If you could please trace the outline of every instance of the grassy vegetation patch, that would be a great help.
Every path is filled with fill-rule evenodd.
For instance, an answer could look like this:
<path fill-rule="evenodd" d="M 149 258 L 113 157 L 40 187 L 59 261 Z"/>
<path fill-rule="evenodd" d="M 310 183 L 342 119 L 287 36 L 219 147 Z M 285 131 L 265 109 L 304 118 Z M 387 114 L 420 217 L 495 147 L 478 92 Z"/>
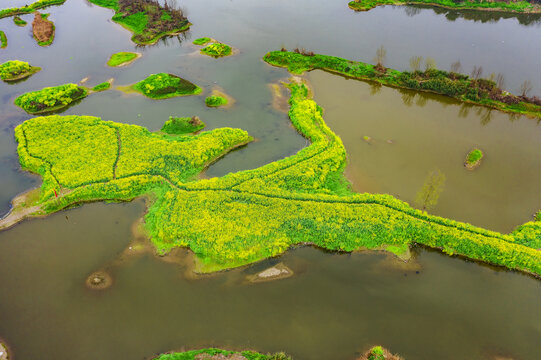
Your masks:
<path fill-rule="evenodd" d="M 212 39 L 208 37 L 203 37 L 201 38 L 195 39 L 193 42 L 194 45 L 204 45 L 211 41 L 212 41 Z"/>
<path fill-rule="evenodd" d="M 228 100 L 225 97 L 217 95 L 213 95 L 208 97 L 205 99 L 205 104 L 209 107 L 217 107 L 224 106 L 228 104 Z"/>
<path fill-rule="evenodd" d="M 541 117 L 541 99 L 534 97 L 528 97 L 524 94 L 518 96 L 508 93 L 497 86 L 495 81 L 477 77 L 473 78 L 456 72 L 449 72 L 437 69 L 432 66 L 427 65 L 424 71 L 418 69 L 411 72 L 406 71 L 402 72 L 384 67 L 380 64 L 375 66 L 370 64 L 348 60 L 332 56 L 315 54 L 297 50 L 293 52 L 285 51 L 274 51 L 266 54 L 263 60 L 272 65 L 287 68 L 291 73 L 298 74 L 315 69 L 320 69 L 353 78 L 375 82 L 388 86 L 430 92 L 452 97 L 463 102 L 480 105 L 511 113 L 518 113 L 533 117 Z"/>
<path fill-rule="evenodd" d="M 231 54 L 232 52 L 232 48 L 228 45 L 221 43 L 216 42 L 208 45 L 204 48 L 200 50 L 201 53 L 209 56 L 217 58 L 227 56 Z"/>
<path fill-rule="evenodd" d="M 430 5 L 454 9 L 466 9 L 492 11 L 527 13 L 537 13 L 541 12 L 541 8 L 538 3 L 525 1 L 504 1 L 460 0 L 389 0 L 356 0 L 348 2 L 349 7 L 354 10 L 359 11 L 366 11 L 381 5 L 402 5 L 407 4 L 416 5 Z"/>
<path fill-rule="evenodd" d="M 112 67 L 116 67 L 126 65 L 132 62 L 137 59 L 140 55 L 138 53 L 130 52 L 117 52 L 119 53 L 112 54 L 110 58 L 107 63 L 108 65 Z"/>
<path fill-rule="evenodd" d="M 202 130 L 206 125 L 196 116 L 192 117 L 170 117 L 164 124 L 161 131 L 168 134 L 182 134 L 193 133 Z"/>
<path fill-rule="evenodd" d="M 483 152 L 479 149 L 478 148 L 474 148 L 468 153 L 466 157 L 465 164 L 464 164 L 467 169 L 472 170 L 476 168 L 480 165 L 481 161 L 484 156 Z"/>
<path fill-rule="evenodd" d="M 63 4 L 66 0 L 40 0 L 28 5 L 23 6 L 25 7 L 13 8 L 9 8 L 0 10 L 0 18 L 17 15 L 27 14 L 32 13 L 41 8 L 42 8 L 54 5 L 59 5 Z"/>
<path fill-rule="evenodd" d="M 6 48 L 8 44 L 7 38 L 4 32 L 5 31 L 0 30 L 0 48 Z"/>
<path fill-rule="evenodd" d="M 60 110 L 67 107 L 75 101 L 83 98 L 87 96 L 88 92 L 86 88 L 71 83 L 54 87 L 47 87 L 38 91 L 30 92 L 23 94 L 16 98 L 14 103 L 30 114 L 36 114 L 50 112 Z"/>
<path fill-rule="evenodd" d="M 17 60 L 10 60 L 0 65 L 0 78 L 4 81 L 15 81 L 23 79 L 28 77 L 41 70 L 41 68 L 32 66 L 29 63 Z"/>
<path fill-rule="evenodd" d="M 207 349 L 195 350 L 184 352 L 177 352 L 166 354 L 162 354 L 152 360 L 196 360 L 200 359 L 211 360 L 220 360 L 235 359 L 242 360 L 240 359 L 253 360 L 291 360 L 291 358 L 284 353 L 268 354 L 263 354 L 252 351 L 244 351 L 240 352 L 230 351 L 213 348 L 209 348 Z"/>
<path fill-rule="evenodd" d="M 201 93 L 202 89 L 196 85 L 175 75 L 164 73 L 160 73 L 158 74 L 153 74 L 141 81 L 133 85 L 134 89 L 146 96 L 153 99 L 163 99 L 172 97 L 192 95 Z"/>
<path fill-rule="evenodd" d="M 132 40 L 136 43 L 142 45 L 152 44 L 164 36 L 181 32 L 186 30 L 191 26 L 188 20 L 184 15 L 182 10 L 171 7 L 166 2 L 163 6 L 156 0 L 88 0 L 94 4 L 115 10 L 113 20 L 134 33 Z"/>
<path fill-rule="evenodd" d="M 13 19 L 14 23 L 18 26 L 19 26 L 23 27 L 27 25 L 27 22 L 19 17 L 20 16 L 15 16 Z"/>
<path fill-rule="evenodd" d="M 111 83 L 109 82 L 104 82 L 102 83 L 101 83 L 92 88 L 92 91 L 97 92 L 105 91 L 106 90 L 110 89 L 111 85 Z"/>

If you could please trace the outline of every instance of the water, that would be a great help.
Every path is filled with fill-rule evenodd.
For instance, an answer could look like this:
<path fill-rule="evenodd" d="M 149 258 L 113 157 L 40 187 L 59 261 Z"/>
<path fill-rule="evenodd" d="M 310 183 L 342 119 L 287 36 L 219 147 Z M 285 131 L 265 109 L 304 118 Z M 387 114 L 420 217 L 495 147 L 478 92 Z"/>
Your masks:
<path fill-rule="evenodd" d="M 265 351 L 286 351 L 298 359 L 349 359 L 373 344 L 381 344 L 409 359 L 486 359 L 498 354 L 533 360 L 541 357 L 540 282 L 532 278 L 419 249 L 417 255 L 420 270 L 396 269 L 383 254 L 338 255 L 309 248 L 294 249 L 280 258 L 202 279 L 186 280 L 182 266 L 165 262 L 148 254 L 111 264 L 133 239 L 129 227 L 143 212 L 142 202 L 120 205 L 90 204 L 43 219 L 28 221 L 0 234 L 0 337 L 6 339 L 19 359 L 143 358 L 174 349 L 214 346 Z M 386 66 L 406 70 L 410 56 L 430 56 L 444 69 L 459 58 L 466 73 L 475 65 L 482 65 L 486 74 L 503 72 L 507 88 L 515 92 L 525 78 L 534 82 L 534 93 L 541 96 L 541 75 L 537 70 L 537 60 L 541 54 L 539 18 L 388 6 L 359 14 L 347 9 L 347 1 L 318 1 L 190 0 L 181 2 L 194 26 L 186 33 L 141 49 L 130 41 L 131 34 L 110 20 L 113 11 L 90 5 L 86 0 L 68 0 L 63 6 L 46 9 L 56 26 L 56 41 L 48 48 L 40 48 L 31 37 L 31 27 L 18 28 L 10 18 L 0 19 L 0 28 L 8 35 L 8 48 L 0 51 L 0 62 L 20 58 L 44 69 L 18 85 L 0 85 L 0 213 L 7 213 L 11 197 L 40 183 L 36 177 L 19 170 L 12 128 L 30 117 L 11 103 L 20 93 L 87 78 L 90 87 L 113 77 L 117 86 L 134 83 L 155 72 L 172 72 L 204 87 L 204 95 L 156 101 L 112 90 L 90 96 L 63 114 L 87 114 L 158 130 L 169 116 L 200 116 L 210 129 L 226 126 L 243 128 L 259 140 L 226 156 L 210 167 L 204 176 L 221 176 L 229 172 L 253 168 L 295 153 L 307 143 L 291 126 L 286 114 L 273 109 L 268 84 L 288 77 L 286 70 L 269 67 L 260 59 L 269 49 L 304 47 L 312 51 L 370 62 L 381 44 L 387 49 Z M 314 71 L 308 75 L 329 126 L 343 138 L 349 157 L 347 173 L 357 191 L 389 192 L 411 203 L 429 171 L 438 167 L 447 177 L 446 186 L 433 213 L 505 232 L 528 220 L 541 202 L 536 188 L 539 178 L 539 138 L 537 121 L 520 117 L 511 122 L 508 115 L 476 107 L 466 107 L 439 96 L 416 95 L 408 106 L 412 94 L 384 88 L 374 94 L 369 85 Z M 237 56 L 218 60 L 199 56 L 191 40 L 208 35 L 240 49 Z M 281 260 L 297 274 L 288 280 L 252 285 L 245 284 L 244 277 Z M 83 286 L 87 275 L 105 266 L 115 279 L 112 288 L 97 293 Z M 226 110 L 205 108 L 204 97 L 217 85 L 236 100 L 235 106 Z M 104 63 L 116 51 L 140 51 L 144 56 L 126 68 L 109 68 Z M 462 169 L 463 158 L 473 145 L 486 151 L 486 161 L 472 173 Z M 375 139 L 372 146 L 361 140 L 364 134 Z M 3 8 L 20 3 L 16 1 L 2 1 Z M 31 14 L 22 17 L 31 23 Z"/>

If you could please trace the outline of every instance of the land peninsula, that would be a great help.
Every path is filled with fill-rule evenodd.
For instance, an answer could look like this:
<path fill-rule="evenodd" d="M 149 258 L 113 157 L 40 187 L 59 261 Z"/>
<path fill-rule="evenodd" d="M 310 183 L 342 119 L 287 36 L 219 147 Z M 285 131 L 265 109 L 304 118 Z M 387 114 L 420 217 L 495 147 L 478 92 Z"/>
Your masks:
<path fill-rule="evenodd" d="M 530 117 L 541 118 L 541 99 L 534 97 L 530 98 L 524 95 L 518 96 L 512 94 L 499 88 L 493 80 L 479 78 L 472 78 L 466 75 L 454 72 L 449 72 L 433 68 L 428 68 L 424 71 L 418 70 L 410 72 L 406 71 L 402 72 L 384 67 L 380 64 L 376 65 L 353 61 L 333 56 L 316 54 L 300 50 L 290 51 L 283 50 L 266 53 L 263 60 L 272 65 L 287 68 L 292 74 L 301 74 L 307 71 L 318 69 L 360 80 L 374 82 L 390 87 L 401 88 L 434 93 L 451 97 L 463 102 L 493 108 L 504 112 L 522 114 Z"/>
<path fill-rule="evenodd" d="M 357 11 L 367 11 L 382 5 L 426 5 L 458 10 L 470 10 L 493 11 L 501 12 L 524 13 L 541 13 L 541 6 L 538 2 L 532 1 L 505 1 L 497 0 L 493 1 L 485 0 L 459 0 L 455 1 L 451 0 L 406 0 L 402 1 L 398 0 L 354 0 L 347 3 L 350 8 Z"/>
<path fill-rule="evenodd" d="M 34 13 L 36 10 L 50 6 L 63 4 L 67 0 L 40 0 L 28 5 L 22 7 L 16 8 L 9 8 L 0 10 L 0 18 L 8 17 L 11 16 L 27 14 Z"/>
<path fill-rule="evenodd" d="M 156 0 L 88 0 L 92 3 L 99 6 L 113 9 L 115 13 L 112 18 L 112 20 L 134 33 L 132 41 L 140 45 L 147 45 L 155 43 L 161 38 L 165 36 L 178 34 L 189 29 L 191 24 L 180 9 L 171 8 L 166 2 L 163 6 Z"/>
<path fill-rule="evenodd" d="M 8 82 L 13 82 L 21 80 L 26 78 L 40 71 L 42 68 L 32 66 L 27 62 L 16 60 L 11 60 L 4 63 L 0 64 L 0 77 L 3 81 Z"/>
<path fill-rule="evenodd" d="M 388 194 L 354 194 L 343 174 L 346 163 L 346 151 L 339 137 L 328 128 L 322 117 L 323 110 L 311 98 L 310 91 L 302 81 L 294 79 L 285 85 L 291 91 L 289 116 L 293 126 L 312 143 L 294 155 L 256 169 L 237 172 L 218 178 L 196 180 L 196 176 L 210 163 L 234 148 L 253 140 L 246 132 L 236 129 L 223 128 L 192 135 L 153 134 L 141 127 L 110 122 L 87 116 L 53 116 L 33 118 L 24 122 L 15 129 L 19 158 L 23 169 L 39 174 L 43 179 L 42 186 L 15 199 L 11 213 L 0 221 L 0 229 L 8 227 L 27 217 L 46 215 L 77 204 L 92 201 L 127 201 L 145 195 L 151 200 L 143 227 L 160 255 L 178 247 L 190 248 L 195 254 L 195 272 L 212 272 L 244 265 L 281 254 L 292 246 L 309 244 L 334 251 L 385 250 L 407 259 L 410 245 L 419 244 L 440 250 L 448 254 L 497 265 L 541 277 L 541 221 L 530 221 L 507 235 L 432 215 L 414 208 Z"/>
<path fill-rule="evenodd" d="M 200 87 L 194 84 L 189 81 L 172 74 L 162 73 L 157 74 L 152 74 L 145 79 L 131 86 L 130 88 L 142 94 L 147 97 L 154 99 L 164 99 L 173 97 L 195 95 L 199 94 L 203 91 Z"/>

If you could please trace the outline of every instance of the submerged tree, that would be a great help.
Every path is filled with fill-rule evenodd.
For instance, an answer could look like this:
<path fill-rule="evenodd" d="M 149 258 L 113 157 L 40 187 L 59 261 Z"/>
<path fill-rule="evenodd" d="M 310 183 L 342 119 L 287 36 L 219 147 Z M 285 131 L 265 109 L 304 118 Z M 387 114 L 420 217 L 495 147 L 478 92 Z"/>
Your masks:
<path fill-rule="evenodd" d="M 437 203 L 440 195 L 443 190 L 445 182 L 445 175 L 441 171 L 436 169 L 430 172 L 427 177 L 422 187 L 417 194 L 415 202 L 416 206 L 424 210 L 428 210 L 434 207 Z"/>
<path fill-rule="evenodd" d="M 427 57 L 425 61 L 425 71 L 428 71 L 436 68 L 436 62 L 433 58 L 429 57 Z"/>
<path fill-rule="evenodd" d="M 504 76 L 502 73 L 498 73 L 496 76 L 495 81 L 497 85 L 498 88 L 503 89 L 504 85 L 505 85 L 505 81 Z"/>

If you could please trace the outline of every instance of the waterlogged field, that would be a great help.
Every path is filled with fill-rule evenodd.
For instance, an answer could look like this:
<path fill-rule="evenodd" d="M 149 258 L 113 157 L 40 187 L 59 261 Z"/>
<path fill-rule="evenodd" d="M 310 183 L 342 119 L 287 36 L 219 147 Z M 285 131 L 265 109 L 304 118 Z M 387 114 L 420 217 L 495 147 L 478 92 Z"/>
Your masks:
<path fill-rule="evenodd" d="M 535 70 L 541 50 L 532 40 L 540 33 L 535 16 L 516 16 L 388 6 L 357 14 L 343 2 L 312 1 L 263 3 L 244 0 L 234 3 L 218 0 L 212 6 L 192 0 L 180 3 L 191 28 L 175 36 L 161 36 L 170 18 L 150 14 L 147 30 L 133 17 L 81 0 L 73 0 L 45 9 L 57 28 L 53 45 L 42 49 L 31 37 L 29 26 L 19 28 L 9 16 L 0 20 L 0 29 L 6 33 L 10 46 L 0 51 L 0 63 L 19 59 L 43 70 L 15 84 L 0 83 L 0 210 L 6 215 L 12 197 L 42 183 L 39 178 L 21 170 L 14 133 L 20 139 L 24 121 L 33 117 L 13 103 L 19 96 L 60 84 L 76 84 L 95 91 L 110 88 L 70 104 L 62 113 L 76 118 L 34 119 L 25 124 L 34 141 L 26 148 L 51 162 L 53 171 L 37 163 L 24 166 L 46 176 L 40 199 L 60 203 L 48 210 L 58 210 L 70 192 L 98 182 L 121 185 L 124 176 L 163 176 L 152 187 L 171 186 L 164 174 L 188 190 L 150 193 L 146 221 L 160 250 L 187 244 L 195 251 L 177 250 L 159 259 L 149 241 L 133 235 L 129 228 L 147 211 L 141 201 L 123 205 L 91 204 L 22 223 L 0 233 L 0 338 L 8 343 L 16 359 L 150 358 L 166 352 L 213 347 L 241 351 L 249 349 L 264 353 L 284 352 L 296 359 L 354 359 L 377 343 L 408 359 L 539 359 L 539 279 L 415 247 L 406 266 L 392 254 L 327 252 L 301 246 L 272 259 L 203 278 L 193 278 L 194 254 L 211 262 L 198 261 L 199 270 L 212 271 L 282 253 L 293 243 L 315 242 L 330 249 L 352 250 L 359 245 L 344 235 L 326 241 L 328 234 L 351 233 L 350 224 L 379 226 L 354 230 L 395 239 L 399 222 L 384 221 L 393 211 L 368 219 L 363 210 L 334 230 L 340 218 L 365 205 L 331 204 L 309 206 L 304 197 L 352 197 L 340 179 L 341 161 L 347 153 L 345 173 L 355 192 L 375 193 L 353 197 L 374 200 L 390 194 L 429 214 L 414 225 L 422 238 L 432 214 L 474 225 L 460 225 L 492 236 L 506 246 L 536 249 L 536 225 L 510 235 L 503 235 L 532 220 L 541 203 L 537 196 L 539 135 L 537 121 L 426 95 L 383 88 L 317 71 L 305 74 L 317 104 L 330 131 L 343 140 L 344 150 L 280 170 L 329 143 L 300 135 L 287 114 L 289 93 L 268 87 L 291 76 L 285 69 L 271 67 L 260 60 L 269 50 L 304 48 L 308 51 L 373 64 L 378 47 L 386 48 L 385 67 L 408 72 L 412 56 L 432 57 L 438 69 L 448 70 L 459 59 L 464 75 L 482 65 L 484 78 L 501 72 L 505 78 L 503 89 L 519 95 L 524 80 L 531 80 L 530 96 L 540 95 L 541 75 Z M 157 100 L 116 89 L 158 74 L 173 74 L 200 88 L 200 96 L 183 96 Z M 256 140 L 226 155 L 195 177 L 220 151 L 205 159 L 190 146 L 223 131 L 219 128 L 232 128 L 235 134 Z M 246 278 L 281 262 L 295 273 L 288 279 L 251 285 Z M 199 54 L 206 45 L 192 45 L 193 40 L 205 37 L 235 46 L 235 55 L 217 59 Z M 112 287 L 99 291 L 84 287 L 86 278 L 98 269 L 111 275 Z M 121 52 L 141 53 L 141 57 L 125 68 L 106 65 L 112 54 Z M 418 194 L 429 182 L 444 183 L 438 198 L 416 203 Z M 117 201 L 147 192 L 133 183 L 115 188 Z M 227 94 L 235 103 L 213 110 L 204 100 L 217 93 Z M 483 160 L 473 172 L 463 166 L 469 151 L 476 148 L 483 150 Z M 137 39 L 146 41 L 158 33 L 160 39 L 152 46 L 137 47 Z M 403 255 L 405 242 L 399 241 L 387 250 Z M 181 171 L 176 165 L 180 159 L 199 159 Z M 362 240 L 369 248 L 382 243 L 379 236 Z M 101 194 L 96 186 L 87 199 L 99 201 Z M 18 1 L 6 1 L 6 8 L 26 5 Z M 514 247 L 507 260 L 522 256 Z M 20 18 L 31 23 L 33 14 L 22 14 Z M 446 246 L 447 253 L 456 253 L 457 245 Z M 182 228 L 162 227 L 180 221 Z M 283 193 L 304 199 L 283 199 Z M 275 219 L 288 220 L 278 226 Z M 245 237 L 235 236 L 241 228 Z"/>

